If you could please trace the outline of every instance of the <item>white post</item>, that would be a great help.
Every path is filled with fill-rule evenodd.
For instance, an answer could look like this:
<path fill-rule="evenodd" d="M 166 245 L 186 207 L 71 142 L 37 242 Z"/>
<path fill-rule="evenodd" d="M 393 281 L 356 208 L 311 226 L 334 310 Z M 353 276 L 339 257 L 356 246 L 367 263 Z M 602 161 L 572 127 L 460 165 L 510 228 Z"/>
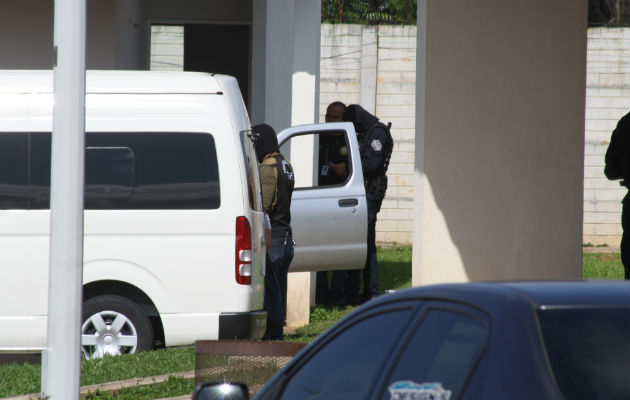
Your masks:
<path fill-rule="evenodd" d="M 321 21 L 321 2 L 309 0 L 294 0 L 293 50 L 292 85 L 291 125 L 311 124 L 317 121 L 319 112 L 319 73 L 320 51 Z M 315 272 L 295 272 L 288 275 L 287 327 L 298 327 L 308 324 L 310 315 L 310 308 L 315 296 Z M 296 186 L 312 186 L 317 177 L 317 161 L 314 157 L 318 143 L 311 136 L 292 140 L 290 154 L 290 160 L 298 170 L 311 172 L 305 176 L 296 177 Z"/>
<path fill-rule="evenodd" d="M 54 33 L 55 54 L 54 67 L 54 99 L 52 143 L 50 260 L 48 308 L 48 343 L 42 359 L 42 392 L 44 398 L 57 400 L 80 399 L 80 342 L 82 281 L 83 221 L 85 78 L 85 29 L 86 9 L 85 0 L 55 0 Z"/>

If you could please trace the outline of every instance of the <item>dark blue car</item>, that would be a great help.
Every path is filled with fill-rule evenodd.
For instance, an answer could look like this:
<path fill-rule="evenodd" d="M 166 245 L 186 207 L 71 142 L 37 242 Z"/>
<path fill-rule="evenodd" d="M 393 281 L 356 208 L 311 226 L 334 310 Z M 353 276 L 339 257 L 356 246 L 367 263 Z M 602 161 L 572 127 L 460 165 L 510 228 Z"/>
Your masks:
<path fill-rule="evenodd" d="M 630 281 L 571 282 L 471 283 L 427 286 L 409 289 L 380 297 L 364 305 L 338 323 L 302 351 L 267 383 L 257 395 L 257 399 L 401 399 L 587 399 L 630 400 Z M 208 398 L 200 388 L 197 393 L 198 399 Z M 204 388 L 209 396 L 212 389 Z"/>

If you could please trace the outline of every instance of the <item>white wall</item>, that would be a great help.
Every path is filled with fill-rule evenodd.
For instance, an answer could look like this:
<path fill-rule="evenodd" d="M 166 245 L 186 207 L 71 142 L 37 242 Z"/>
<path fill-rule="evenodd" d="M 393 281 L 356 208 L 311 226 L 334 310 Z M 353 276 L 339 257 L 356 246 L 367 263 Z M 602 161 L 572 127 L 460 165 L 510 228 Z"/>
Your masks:
<path fill-rule="evenodd" d="M 620 118 L 630 110 L 630 28 L 589 28 L 588 46 L 586 113 L 586 137 L 584 171 L 584 242 L 596 245 L 604 244 L 615 247 L 619 246 L 622 231 L 620 222 L 621 218 L 621 201 L 628 190 L 619 186 L 618 181 L 608 181 L 603 173 L 604 165 L 604 156 L 609 143 L 612 131 Z"/>
<path fill-rule="evenodd" d="M 386 123 L 391 122 L 395 145 L 388 173 L 389 182 L 388 189 L 377 223 L 377 241 L 410 244 L 413 230 L 412 224 L 413 192 L 412 180 L 414 164 L 415 110 L 415 74 L 416 26 L 382 26 L 378 27 L 340 24 L 323 24 L 321 30 L 320 92 L 319 119 L 323 123 L 327 105 L 336 100 L 349 104 L 359 103 Z"/>
<path fill-rule="evenodd" d="M 183 71 L 184 67 L 184 25 L 151 25 L 150 63 L 150 70 L 160 70 Z"/>
<path fill-rule="evenodd" d="M 377 240 L 384 242 L 410 243 L 413 229 L 411 218 L 413 201 L 413 189 L 410 183 L 413 174 L 415 131 L 415 89 L 416 27 L 378 27 L 335 24 L 322 24 L 320 121 L 324 120 L 325 108 L 331 101 L 339 100 L 349 103 L 357 102 L 366 105 L 366 93 L 376 97 L 377 104 L 371 107 L 382 120 L 392 122 L 396 145 L 389 173 L 390 185 L 377 225 Z M 584 172 L 584 210 L 583 243 L 619 245 L 621 230 L 620 220 L 621 206 L 620 201 L 627 191 L 616 183 L 608 181 L 603 174 L 604 156 L 611 134 L 619 118 L 630 110 L 630 28 L 590 28 L 588 32 L 585 149 Z M 366 53 L 379 58 L 373 69 L 377 74 L 366 76 L 365 71 L 373 67 Z"/>
<path fill-rule="evenodd" d="M 412 280 L 414 285 L 451 281 L 534 278 L 579 278 L 581 274 L 582 216 L 587 0 L 502 0 L 419 0 L 418 5 L 418 43 L 416 123 L 416 203 L 419 207 L 415 222 Z"/>

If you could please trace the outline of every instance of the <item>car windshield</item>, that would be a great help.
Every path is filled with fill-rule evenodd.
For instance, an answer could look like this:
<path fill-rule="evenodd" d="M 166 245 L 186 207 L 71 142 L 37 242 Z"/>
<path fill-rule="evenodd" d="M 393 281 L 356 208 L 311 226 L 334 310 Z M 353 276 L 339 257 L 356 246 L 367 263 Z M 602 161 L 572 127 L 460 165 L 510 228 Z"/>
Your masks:
<path fill-rule="evenodd" d="M 561 390 L 568 399 L 630 399 L 630 308 L 595 308 L 556 308 L 541 310 L 539 316 L 543 337 L 553 372 Z"/>

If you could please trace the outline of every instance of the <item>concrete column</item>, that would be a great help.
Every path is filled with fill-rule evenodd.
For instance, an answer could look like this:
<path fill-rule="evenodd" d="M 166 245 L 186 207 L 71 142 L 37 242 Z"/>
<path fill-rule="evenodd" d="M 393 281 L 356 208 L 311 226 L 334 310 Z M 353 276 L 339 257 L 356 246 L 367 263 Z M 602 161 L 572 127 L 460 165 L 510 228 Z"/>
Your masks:
<path fill-rule="evenodd" d="M 146 56 L 147 52 L 146 45 L 146 36 L 148 31 L 147 22 L 143 14 L 144 6 L 144 0 L 116 0 L 116 63 L 116 69 L 140 70 L 146 68 Z"/>
<path fill-rule="evenodd" d="M 321 31 L 321 1 L 303 0 L 295 0 L 295 10 L 293 63 L 292 90 L 293 94 L 291 118 L 291 125 L 310 124 L 315 123 L 318 118 L 319 90 L 320 41 Z M 315 285 L 315 273 L 305 272 L 289 274 L 287 308 L 287 326 L 294 327 L 308 324 L 310 315 L 310 306 L 314 303 Z M 316 145 L 314 137 L 302 139 L 291 148 L 290 156 L 292 164 L 299 162 L 306 165 L 311 172 L 310 176 L 295 179 L 302 179 L 305 185 L 309 181 L 307 186 L 312 186 L 316 182 L 317 172 L 317 161 L 314 157 Z"/>
<path fill-rule="evenodd" d="M 319 99 L 320 21 L 320 2 L 309 0 L 267 0 L 253 2 L 252 110 L 252 124 L 267 122 L 278 131 L 293 125 L 314 123 L 317 119 Z M 300 326 L 308 323 L 314 282 L 310 273 L 289 273 L 287 308 L 287 326 L 292 327 Z M 311 170 L 310 175 L 295 177 L 302 185 L 311 186 L 316 175 L 316 168 L 313 156 L 316 144 L 310 139 L 294 143 L 291 149 L 286 149 L 287 155 L 293 163 L 303 164 L 302 170 Z"/>
<path fill-rule="evenodd" d="M 277 132 L 292 125 L 292 84 L 293 68 L 295 0 L 255 0 L 253 4 L 252 73 L 252 107 L 251 118 L 252 124 L 269 123 Z"/>
<path fill-rule="evenodd" d="M 469 0 L 418 0 L 415 198 L 416 200 L 412 284 L 498 279 L 579 278 L 581 273 L 582 211 L 587 0 Z"/>

